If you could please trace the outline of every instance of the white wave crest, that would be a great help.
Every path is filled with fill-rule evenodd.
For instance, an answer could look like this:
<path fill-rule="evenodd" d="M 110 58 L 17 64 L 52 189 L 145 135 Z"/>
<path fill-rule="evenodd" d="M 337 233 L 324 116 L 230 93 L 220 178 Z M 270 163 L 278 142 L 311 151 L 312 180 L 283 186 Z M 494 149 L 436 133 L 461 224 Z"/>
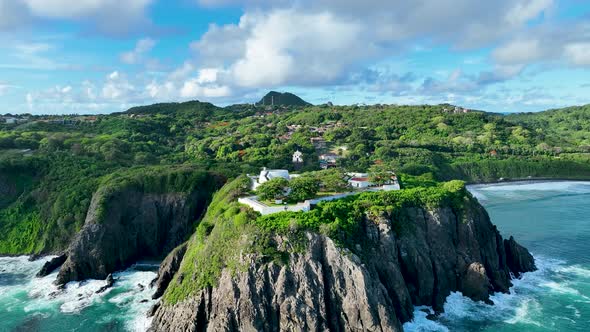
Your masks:
<path fill-rule="evenodd" d="M 22 256 L 20 257 L 0 257 L 0 280 L 7 279 L 5 284 L 0 283 L 0 310 L 11 312 L 20 311 L 29 314 L 35 314 L 39 312 L 60 312 L 70 315 L 85 315 L 84 309 L 92 306 L 115 305 L 118 309 L 111 314 L 101 317 L 100 321 L 108 322 L 114 319 L 124 322 L 126 329 L 130 331 L 146 331 L 152 321 L 146 317 L 146 313 L 155 302 L 151 297 L 152 290 L 149 286 L 150 281 L 157 275 L 153 271 L 137 271 L 132 269 L 112 274 L 116 281 L 113 287 L 100 294 L 95 292 L 105 284 L 104 280 L 88 280 L 81 282 L 70 282 L 62 290 L 53 284 L 56 277 L 57 271 L 43 278 L 36 278 L 35 275 L 45 262 L 47 258 L 32 262 L 28 262 L 28 257 Z M 18 281 L 8 283 L 14 279 Z"/>

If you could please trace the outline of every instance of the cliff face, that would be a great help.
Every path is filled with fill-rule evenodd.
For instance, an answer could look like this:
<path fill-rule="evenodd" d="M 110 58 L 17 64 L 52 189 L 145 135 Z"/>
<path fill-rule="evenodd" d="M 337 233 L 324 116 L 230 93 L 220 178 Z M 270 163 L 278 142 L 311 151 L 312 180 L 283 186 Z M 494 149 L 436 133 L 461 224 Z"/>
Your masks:
<path fill-rule="evenodd" d="M 345 331 L 400 331 L 402 323 L 411 320 L 414 305 L 428 305 L 441 312 L 445 299 L 452 291 L 458 291 L 475 300 L 489 301 L 490 294 L 495 291 L 507 292 L 510 285 L 511 272 L 516 275 L 535 269 L 532 256 L 512 239 L 505 243 L 483 208 L 470 197 L 460 214 L 448 206 L 429 210 L 419 207 L 406 207 L 394 216 L 382 213 L 378 216 L 366 216 L 362 223 L 362 243 L 351 244 L 351 250 L 338 247 L 330 237 L 305 231 L 303 249 L 290 250 L 287 264 L 265 263 L 252 254 L 242 256 L 241 260 L 246 269 L 224 269 L 215 287 L 206 287 L 184 300 L 174 304 L 163 302 L 156 312 L 151 331 L 235 331 L 248 330 L 267 331 L 316 330 Z M 283 236 L 275 235 L 273 241 L 280 250 L 290 243 Z M 173 283 L 193 275 L 177 275 Z"/>
<path fill-rule="evenodd" d="M 60 270 L 56 282 L 62 284 L 75 280 L 81 280 L 89 278 L 104 279 L 110 273 L 123 268 L 139 259 L 146 258 L 161 257 L 186 240 L 193 230 L 195 223 L 206 208 L 214 191 L 220 186 L 221 178 L 210 175 L 189 192 L 167 192 L 153 193 L 136 187 L 124 188 L 106 194 L 100 189 L 94 195 L 88 211 L 84 226 L 71 243 L 66 253 L 67 259 Z"/>

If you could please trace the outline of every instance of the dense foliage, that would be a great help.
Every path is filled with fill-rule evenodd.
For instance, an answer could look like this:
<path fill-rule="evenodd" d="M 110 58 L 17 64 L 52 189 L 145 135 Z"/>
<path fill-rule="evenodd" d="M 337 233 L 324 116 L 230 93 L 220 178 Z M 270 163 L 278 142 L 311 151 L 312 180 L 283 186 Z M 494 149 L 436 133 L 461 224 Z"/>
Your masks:
<path fill-rule="evenodd" d="M 243 257 L 247 256 L 262 263 L 272 261 L 278 264 L 288 264 L 288 256 L 303 247 L 302 242 L 306 231 L 320 232 L 331 237 L 341 246 L 355 251 L 354 245 L 363 243 L 364 239 L 359 236 L 362 218 L 368 217 L 385 216 L 396 221 L 396 231 L 403 237 L 404 219 L 400 217 L 403 209 L 409 207 L 422 207 L 432 209 L 442 206 L 451 207 L 459 214 L 468 196 L 463 181 L 452 181 L 427 187 L 418 187 L 399 191 L 379 192 L 368 192 L 334 201 L 324 202 L 309 212 L 283 212 L 262 217 L 250 209 L 237 203 L 236 198 L 248 192 L 249 180 L 244 177 L 240 177 L 222 188 L 216 195 L 207 212 L 190 241 L 185 257 L 179 270 L 163 298 L 168 303 L 176 303 L 207 287 L 215 286 L 224 269 L 235 272 L 246 268 Z M 283 244 L 280 249 L 274 241 L 275 235 L 281 235 Z"/>
<path fill-rule="evenodd" d="M 156 166 L 159 174 L 172 166 L 187 165 L 198 170 L 212 170 L 230 177 L 248 173 L 258 173 L 261 167 L 284 168 L 293 171 L 312 171 L 311 176 L 321 180 L 319 191 L 338 192 L 346 185 L 341 176 L 343 170 L 365 172 L 377 166 L 383 170 L 408 175 L 406 183 L 410 188 L 420 178 L 436 181 L 461 179 L 471 183 L 523 178 L 557 178 L 590 179 L 589 126 L 590 106 L 575 107 L 532 114 L 502 115 L 475 111 L 455 113 L 450 105 L 397 106 L 393 105 L 353 106 L 276 106 L 234 105 L 223 108 L 194 101 L 137 107 L 126 112 L 99 116 L 27 116 L 27 120 L 14 124 L 0 124 L 0 254 L 13 253 L 52 252 L 62 250 L 83 223 L 92 196 L 106 176 L 134 171 L 139 178 L 146 167 Z M 328 153 L 336 156 L 338 169 L 320 171 L 319 156 Z M 303 153 L 303 163 L 292 163 L 292 155 L 297 149 Z"/>

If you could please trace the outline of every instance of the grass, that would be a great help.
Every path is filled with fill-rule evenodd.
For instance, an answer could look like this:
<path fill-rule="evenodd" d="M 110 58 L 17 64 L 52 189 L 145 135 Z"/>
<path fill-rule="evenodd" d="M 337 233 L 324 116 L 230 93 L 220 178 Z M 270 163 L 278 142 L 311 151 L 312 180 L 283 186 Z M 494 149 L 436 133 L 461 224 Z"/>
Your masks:
<path fill-rule="evenodd" d="M 220 277 L 224 270 L 233 273 L 246 270 L 251 259 L 260 264 L 271 262 L 278 264 L 287 264 L 290 254 L 299 252 L 305 248 L 305 232 L 309 231 L 324 234 L 331 237 L 339 246 L 354 250 L 355 245 L 367 242 L 362 236 L 363 232 L 361 228 L 363 218 L 385 214 L 391 218 L 402 212 L 403 208 L 420 206 L 429 209 L 440 206 L 451 206 L 456 210 L 461 210 L 467 196 L 463 181 L 453 181 L 440 183 L 435 186 L 385 192 L 368 192 L 333 201 L 323 202 L 310 212 L 284 212 L 263 216 L 237 203 L 236 199 L 248 190 L 249 183 L 247 177 L 240 177 L 224 186 L 215 196 L 204 217 L 191 239 L 185 256 L 179 269 L 164 296 L 164 303 L 171 304 L 181 302 L 203 289 L 216 286 Z M 280 236 L 285 243 L 280 249 L 274 241 L 276 235 Z M 402 225 L 397 230 L 401 233 L 411 229 Z"/>

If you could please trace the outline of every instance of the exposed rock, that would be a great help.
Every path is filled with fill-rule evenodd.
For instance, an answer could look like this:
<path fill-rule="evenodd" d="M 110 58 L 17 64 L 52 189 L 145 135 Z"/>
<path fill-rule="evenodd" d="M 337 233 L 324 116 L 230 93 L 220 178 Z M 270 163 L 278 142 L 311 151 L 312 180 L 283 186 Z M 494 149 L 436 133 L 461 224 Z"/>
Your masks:
<path fill-rule="evenodd" d="M 161 305 L 161 303 L 159 302 L 157 302 L 149 309 L 147 313 L 147 317 L 153 317 L 158 309 Z"/>
<path fill-rule="evenodd" d="M 512 236 L 508 240 L 504 240 L 504 244 L 506 249 L 506 261 L 508 266 L 515 276 L 520 277 L 522 272 L 527 272 L 536 270 L 533 256 L 528 252 L 528 250 L 517 243 Z"/>
<path fill-rule="evenodd" d="M 174 249 L 166 258 L 161 264 L 158 273 L 157 277 L 151 282 L 150 286 L 156 287 L 156 290 L 151 299 L 156 299 L 162 296 L 168 285 L 177 271 L 187 249 L 187 242 Z"/>
<path fill-rule="evenodd" d="M 50 274 L 58 268 L 63 265 L 67 258 L 66 254 L 62 254 L 58 256 L 53 258 L 45 263 L 41 269 L 36 275 L 36 277 L 44 277 Z"/>
<path fill-rule="evenodd" d="M 29 256 L 28 259 L 29 262 L 33 262 L 38 260 L 44 256 L 41 254 L 33 254 Z"/>
<path fill-rule="evenodd" d="M 113 286 L 115 281 L 112 275 L 113 274 L 109 274 L 105 281 L 107 283 L 96 291 L 96 294 L 98 294 L 102 293 Z"/>
<path fill-rule="evenodd" d="M 220 186 L 222 179 L 210 175 L 201 189 L 197 188 L 190 194 L 180 193 L 146 193 L 139 188 L 109 192 L 110 188 L 100 189 L 94 195 L 88 211 L 84 227 L 76 236 L 67 251 L 68 258 L 60 270 L 56 283 L 61 284 L 76 280 L 83 280 L 89 278 L 100 279 L 105 278 L 108 274 L 128 266 L 140 259 L 161 257 L 186 240 L 193 230 L 194 224 L 206 208 L 214 190 Z"/>
<path fill-rule="evenodd" d="M 354 245 L 355 252 L 337 247 L 329 237 L 307 232 L 306 250 L 290 251 L 288 264 L 265 263 L 254 256 L 244 255 L 242 262 L 248 269 L 233 272 L 225 268 L 216 286 L 196 291 L 190 298 L 175 304 L 163 303 L 155 312 L 151 331 L 296 331 L 304 330 L 320 331 L 401 331 L 401 325 L 412 318 L 414 305 L 432 306 L 437 314 L 442 311 L 445 299 L 451 292 L 459 291 L 476 301 L 488 301 L 492 292 L 507 292 L 510 285 L 510 273 L 531 271 L 532 256 L 525 249 L 510 241 L 505 243 L 483 208 L 473 198 L 460 212 L 447 207 L 430 210 L 416 207 L 403 209 L 393 216 L 384 214 L 378 217 L 367 217 L 363 223 L 363 237 L 366 241 L 360 251 Z M 276 244 L 288 242 L 276 235 Z"/>

